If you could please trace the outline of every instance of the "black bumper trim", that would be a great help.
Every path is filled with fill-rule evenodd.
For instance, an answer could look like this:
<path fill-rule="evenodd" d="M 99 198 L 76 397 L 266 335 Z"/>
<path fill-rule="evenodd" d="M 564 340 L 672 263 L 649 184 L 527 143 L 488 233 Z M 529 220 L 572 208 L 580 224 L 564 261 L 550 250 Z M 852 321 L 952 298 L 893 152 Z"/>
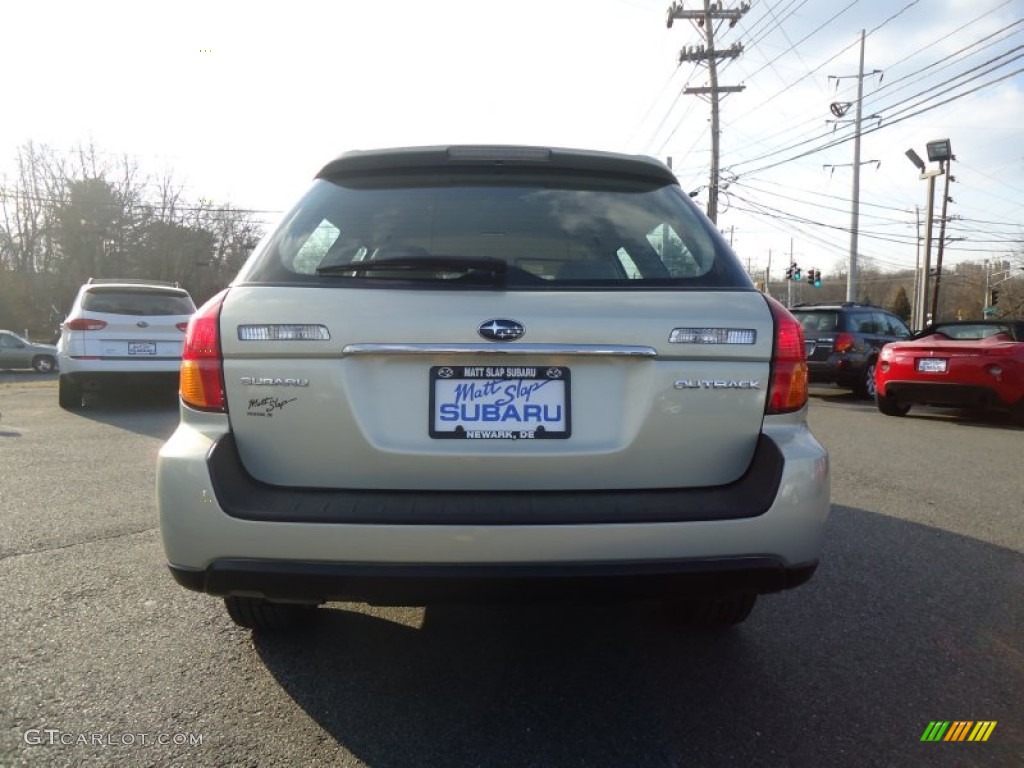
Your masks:
<path fill-rule="evenodd" d="M 237 519 L 265 522 L 396 525 L 561 525 L 708 521 L 750 518 L 764 514 L 774 502 L 783 476 L 784 458 L 776 443 L 762 433 L 747 471 L 738 480 L 722 486 L 698 488 L 579 491 L 390 491 L 277 487 L 254 479 L 242 465 L 232 434 L 228 434 L 212 447 L 207 460 L 216 499 L 226 514 Z"/>
<path fill-rule="evenodd" d="M 885 385 L 886 396 L 899 402 L 970 408 L 989 408 L 1010 409 L 1013 405 L 1002 400 L 994 389 L 979 385 L 958 384 L 938 382 L 900 381 L 888 381 Z"/>
<path fill-rule="evenodd" d="M 242 595 L 285 601 L 320 602 L 337 601 L 393 606 L 420 606 L 445 603 L 508 602 L 576 598 L 623 599 L 723 595 L 745 593 L 768 593 L 794 588 L 809 580 L 817 568 L 817 561 L 789 567 L 772 557 L 739 557 L 715 559 L 622 563 L 479 565 L 388 565 L 240 559 L 219 559 L 203 571 L 169 566 L 175 581 L 189 589 L 217 596 Z"/>

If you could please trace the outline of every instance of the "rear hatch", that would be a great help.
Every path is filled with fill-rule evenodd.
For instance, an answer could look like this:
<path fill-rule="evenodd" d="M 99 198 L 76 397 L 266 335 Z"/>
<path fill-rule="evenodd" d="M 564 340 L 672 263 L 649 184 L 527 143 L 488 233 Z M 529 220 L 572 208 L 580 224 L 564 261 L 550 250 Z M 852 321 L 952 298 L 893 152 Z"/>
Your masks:
<path fill-rule="evenodd" d="M 244 465 L 256 479 L 285 486 L 407 489 L 492 490 L 589 489 L 717 486 L 739 478 L 748 466 L 761 430 L 773 343 L 773 319 L 764 299 L 758 292 L 507 292 L 242 286 L 228 292 L 220 317 L 226 393 L 231 424 Z M 669 343 L 672 330 L 717 328 L 751 331 L 749 344 Z M 495 320 L 513 320 L 526 330 L 521 339 L 508 342 L 484 340 L 477 329 Z M 276 333 L 274 328 L 319 327 L 322 340 L 259 339 Z"/>
<path fill-rule="evenodd" d="M 181 360 L 184 335 L 184 327 L 195 308 L 187 293 L 140 287 L 123 286 L 103 286 L 91 288 L 82 299 L 82 318 L 104 324 L 102 328 L 81 332 L 85 356 L 128 361 Z"/>
<path fill-rule="evenodd" d="M 803 329 L 806 351 L 808 362 L 827 362 L 834 349 L 841 319 L 839 311 L 822 309 L 810 310 L 795 309 L 792 313 L 800 322 Z"/>
<path fill-rule="evenodd" d="M 379 489 L 503 490 L 713 487 L 735 480 L 747 470 L 761 431 L 773 346 L 773 314 L 715 228 L 683 193 L 671 172 L 656 160 L 608 153 L 528 147 L 435 147 L 350 153 L 324 167 L 309 192 L 248 261 L 222 303 L 219 328 L 229 417 L 242 460 L 253 477 L 277 485 Z"/>

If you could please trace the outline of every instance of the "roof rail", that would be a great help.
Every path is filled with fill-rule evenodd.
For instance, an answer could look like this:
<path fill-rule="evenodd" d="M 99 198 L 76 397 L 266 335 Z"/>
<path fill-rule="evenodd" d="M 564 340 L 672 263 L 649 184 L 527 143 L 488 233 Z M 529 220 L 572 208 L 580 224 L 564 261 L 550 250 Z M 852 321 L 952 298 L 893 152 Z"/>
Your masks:
<path fill-rule="evenodd" d="M 86 284 L 125 284 L 148 285 L 156 285 L 177 288 L 181 288 L 180 282 L 174 281 L 169 281 L 125 278 L 89 278 Z"/>

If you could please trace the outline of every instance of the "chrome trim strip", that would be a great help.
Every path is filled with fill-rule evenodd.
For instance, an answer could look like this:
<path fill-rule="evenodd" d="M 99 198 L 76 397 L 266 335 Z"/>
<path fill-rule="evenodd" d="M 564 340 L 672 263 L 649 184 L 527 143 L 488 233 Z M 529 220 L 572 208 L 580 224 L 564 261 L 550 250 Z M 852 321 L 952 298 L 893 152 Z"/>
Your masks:
<path fill-rule="evenodd" d="M 658 351 L 652 347 L 615 345 L 529 344 L 478 344 L 472 343 L 456 344 L 409 343 L 359 343 L 345 346 L 342 351 L 342 357 L 369 355 L 478 355 L 509 356 L 548 355 L 622 357 L 647 359 L 658 357 Z"/>

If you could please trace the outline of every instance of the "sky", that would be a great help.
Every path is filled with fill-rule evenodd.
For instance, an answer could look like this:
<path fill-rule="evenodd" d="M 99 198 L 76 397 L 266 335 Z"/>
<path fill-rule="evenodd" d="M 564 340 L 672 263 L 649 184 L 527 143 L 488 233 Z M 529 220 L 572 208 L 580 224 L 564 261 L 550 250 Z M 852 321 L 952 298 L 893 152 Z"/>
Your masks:
<path fill-rule="evenodd" d="M 706 207 L 711 145 L 708 102 L 682 89 L 709 84 L 706 66 L 677 61 L 680 48 L 703 43 L 703 32 L 684 19 L 665 25 L 670 0 L 418 0 L 179 1 L 169 4 L 91 0 L 87 2 L 5 2 L 0 67 L 3 118 L 0 122 L 0 172 L 10 171 L 17 147 L 30 140 L 64 152 L 89 141 L 112 156 L 126 154 L 152 175 L 172 173 L 190 196 L 252 210 L 271 223 L 301 195 L 321 165 L 348 149 L 456 143 L 505 143 L 576 147 L 646 154 L 671 161 L 684 189 Z M 840 123 L 829 124 L 831 102 L 855 103 L 861 30 L 865 32 L 858 252 L 864 262 L 885 271 L 914 267 L 927 186 L 904 153 L 912 147 L 924 158 L 926 142 L 949 137 L 954 156 L 945 262 L 999 260 L 1024 247 L 1024 0 L 754 0 L 736 25 L 717 28 L 716 48 L 742 43 L 743 54 L 720 65 L 720 84 L 745 86 L 721 99 L 721 184 L 718 223 L 745 264 L 780 275 L 789 259 L 827 273 L 845 262 L 850 250 L 854 107 Z M 685 10 L 703 7 L 697 0 L 683 0 Z M 740 7 L 740 0 L 722 0 L 726 8 Z M 943 195 L 939 181 L 935 217 Z"/>

